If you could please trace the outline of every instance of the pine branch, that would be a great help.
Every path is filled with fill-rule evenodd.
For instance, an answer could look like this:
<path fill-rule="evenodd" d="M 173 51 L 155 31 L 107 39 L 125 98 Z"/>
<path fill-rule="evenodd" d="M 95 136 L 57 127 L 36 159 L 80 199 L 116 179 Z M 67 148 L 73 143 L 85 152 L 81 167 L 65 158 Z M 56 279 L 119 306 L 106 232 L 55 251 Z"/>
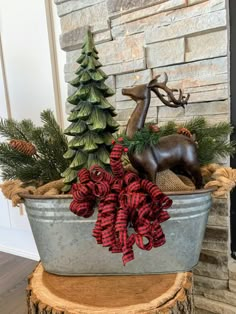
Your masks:
<path fill-rule="evenodd" d="M 145 148 L 149 146 L 156 145 L 161 137 L 177 133 L 178 128 L 183 127 L 187 129 L 193 134 L 195 134 L 197 144 L 198 158 L 201 165 L 209 163 L 216 161 L 219 157 L 223 158 L 233 154 L 236 147 L 235 142 L 229 142 L 229 136 L 232 132 L 233 128 L 230 124 L 225 122 L 219 123 L 213 125 L 209 125 L 206 120 L 202 117 L 198 117 L 193 119 L 183 124 L 177 126 L 173 121 L 169 122 L 161 127 L 158 132 L 151 132 L 152 128 L 150 128 L 151 124 L 146 124 L 144 128 L 139 131 L 135 133 L 132 139 L 128 138 L 124 133 L 117 136 L 118 137 L 123 137 L 124 141 L 124 146 L 128 147 L 129 151 L 142 152 Z"/>
<path fill-rule="evenodd" d="M 2 174 L 1 174 L 4 180 L 9 179 L 17 179 L 24 180 L 24 177 L 21 176 L 21 171 L 23 171 L 23 169 L 31 169 L 36 167 L 37 163 L 37 161 L 31 156 L 25 155 L 18 151 L 11 148 L 8 144 L 4 143 L 0 143 L 0 162 L 1 166 Z M 32 176 L 35 172 L 34 171 L 31 175 L 32 178 Z"/>
<path fill-rule="evenodd" d="M 160 129 L 160 131 L 163 137 L 164 136 L 170 135 L 176 132 L 177 128 L 176 124 L 174 123 L 176 122 L 170 121 L 165 125 L 163 125 Z"/>
<path fill-rule="evenodd" d="M 235 152 L 235 144 L 234 142 L 230 142 L 227 140 L 221 140 L 223 139 L 215 140 L 217 139 L 211 137 L 205 136 L 198 141 L 198 158 L 201 165 L 202 165 L 208 164 L 212 162 L 217 162 L 219 158 L 225 158 L 231 155 Z"/>
<path fill-rule="evenodd" d="M 34 138 L 34 144 L 36 145 L 40 161 L 41 162 L 44 160 L 48 161 L 47 162 L 47 171 L 50 173 L 54 173 L 57 172 L 56 159 L 53 143 L 52 139 L 47 137 L 44 133 L 44 129 L 41 127 L 39 127 L 34 130 L 33 134 Z M 50 174 L 48 175 L 51 176 Z"/>
<path fill-rule="evenodd" d="M 63 172 L 69 165 L 69 162 L 65 159 L 63 157 L 64 153 L 67 151 L 68 147 L 68 142 L 66 137 L 63 133 L 63 132 L 57 123 L 52 112 L 50 110 L 46 110 L 41 113 L 41 119 L 44 124 L 43 127 L 44 133 L 50 145 L 50 154 L 56 168 L 59 174 Z"/>
<path fill-rule="evenodd" d="M 215 124 L 212 126 L 208 126 L 207 128 L 207 132 L 208 136 L 210 136 L 214 138 L 223 137 L 227 137 L 227 136 L 232 134 L 233 130 L 233 128 L 229 123 L 225 122 L 221 122 L 216 124 Z"/>
<path fill-rule="evenodd" d="M 13 168 L 13 167 L 5 165 L 1 165 L 1 176 L 3 180 L 4 181 L 14 179 L 20 179 L 16 177 L 16 169 Z"/>
<path fill-rule="evenodd" d="M 51 111 L 48 110 L 43 112 L 41 116 L 43 124 L 43 127 L 35 127 L 31 120 L 23 120 L 19 122 L 10 119 L 2 120 L 0 122 L 0 134 L 9 140 L 22 140 L 32 144 L 36 147 L 37 151 L 35 155 L 31 156 L 12 148 L 6 143 L 0 143 L 0 163 L 2 170 L 2 175 L 3 179 L 19 179 L 25 182 L 35 182 L 46 183 L 60 178 L 61 173 L 65 170 L 69 163 L 63 156 L 67 149 L 67 139 L 58 125 Z"/>
<path fill-rule="evenodd" d="M 46 110 L 41 113 L 41 121 L 43 122 L 43 126 L 45 133 L 46 134 L 50 137 L 54 139 L 52 140 L 59 145 L 65 150 L 67 149 L 67 147 L 68 143 L 66 137 L 63 133 L 63 132 L 57 123 L 53 114 L 52 111 L 48 110 Z"/>
<path fill-rule="evenodd" d="M 28 119 L 25 119 L 19 122 L 18 123 L 18 129 L 19 129 L 21 134 L 24 136 L 26 141 L 31 142 L 33 140 L 32 135 L 32 131 L 34 130 L 35 126 L 32 121 Z"/>
<path fill-rule="evenodd" d="M 32 156 L 26 155 L 18 151 L 11 148 L 8 144 L 4 143 L 0 143 L 0 162 L 3 164 L 12 165 L 16 165 L 24 164 L 31 165 L 35 163 L 36 161 Z"/>
<path fill-rule="evenodd" d="M 41 180 L 41 175 L 42 169 L 40 168 L 38 163 L 33 164 L 35 165 L 22 165 L 22 166 L 17 168 L 15 173 L 15 177 L 20 179 L 23 182 L 29 182 L 33 181 L 40 182 Z"/>
<path fill-rule="evenodd" d="M 202 117 L 196 117 L 184 123 L 184 124 L 179 126 L 179 127 L 183 127 L 189 130 L 192 134 L 201 133 L 202 130 L 206 129 L 207 125 L 207 124 L 206 120 Z"/>
<path fill-rule="evenodd" d="M 61 178 L 61 171 L 60 173 L 55 165 L 53 165 L 53 166 L 49 171 L 48 166 L 48 159 L 41 159 L 38 163 L 38 165 L 41 171 L 40 174 L 39 178 L 42 182 L 47 183 L 52 181 L 57 180 Z"/>
<path fill-rule="evenodd" d="M 30 137 L 31 131 L 33 128 L 34 127 L 32 121 L 28 120 L 24 120 L 23 119 L 22 124 L 12 119 L 1 119 L 0 122 L 0 135 L 9 140 L 12 139 L 17 139 L 26 141 L 30 141 L 28 139 L 28 136 L 25 134 L 29 134 L 29 138 Z"/>

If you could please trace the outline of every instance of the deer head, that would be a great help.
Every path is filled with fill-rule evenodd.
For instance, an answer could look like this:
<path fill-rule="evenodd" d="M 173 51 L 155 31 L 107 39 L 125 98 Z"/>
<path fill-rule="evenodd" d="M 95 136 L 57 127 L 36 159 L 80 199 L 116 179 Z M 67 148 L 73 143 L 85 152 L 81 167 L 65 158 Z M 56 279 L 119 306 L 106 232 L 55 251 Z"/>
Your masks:
<path fill-rule="evenodd" d="M 143 100 L 147 98 L 151 99 L 150 98 L 150 89 L 148 88 L 148 84 L 143 84 L 129 88 L 122 89 L 122 94 L 128 96 L 134 100 L 135 101 Z"/>
<path fill-rule="evenodd" d="M 127 124 L 126 133 L 129 138 L 132 138 L 137 130 L 139 130 L 144 127 L 144 125 L 151 99 L 151 91 L 153 91 L 162 102 L 167 106 L 175 108 L 180 107 L 184 107 L 187 103 L 190 95 L 188 93 L 185 97 L 181 89 L 171 89 L 166 86 L 168 79 L 166 72 L 165 74 L 165 78 L 163 82 L 158 82 L 159 75 L 153 78 L 149 83 L 136 86 L 129 88 L 122 89 L 122 94 L 128 96 L 136 102 L 136 106 Z M 177 99 L 174 94 L 175 92 L 179 92 Z M 167 94 L 163 95 L 161 92 L 162 89 Z"/>
<path fill-rule="evenodd" d="M 147 85 L 157 96 L 166 106 L 173 107 L 173 108 L 182 107 L 184 108 L 185 105 L 187 105 L 190 94 L 184 95 L 181 89 L 172 89 L 167 87 L 168 77 L 166 73 L 164 73 L 165 78 L 163 82 L 159 82 L 158 79 L 161 75 L 158 75 L 151 80 Z M 174 94 L 176 92 L 180 93 L 179 94 L 177 98 L 176 98 Z M 166 94 L 162 94 L 160 90 L 164 90 Z"/>

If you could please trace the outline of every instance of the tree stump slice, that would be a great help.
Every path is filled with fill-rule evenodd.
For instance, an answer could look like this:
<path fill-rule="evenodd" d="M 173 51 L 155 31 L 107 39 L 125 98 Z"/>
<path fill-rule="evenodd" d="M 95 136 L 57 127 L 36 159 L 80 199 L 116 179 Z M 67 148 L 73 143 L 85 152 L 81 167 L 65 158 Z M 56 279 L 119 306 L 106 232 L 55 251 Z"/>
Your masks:
<path fill-rule="evenodd" d="M 194 313 L 192 289 L 192 272 L 187 272 L 175 274 L 128 276 L 93 276 L 88 277 L 84 276 L 78 277 L 60 276 L 51 274 L 44 271 L 42 264 L 40 263 L 29 278 L 29 282 L 27 290 L 28 308 L 28 313 L 33 314 L 127 314 L 150 314 L 158 313 L 167 314 L 174 314 L 178 313 L 190 314 Z"/>

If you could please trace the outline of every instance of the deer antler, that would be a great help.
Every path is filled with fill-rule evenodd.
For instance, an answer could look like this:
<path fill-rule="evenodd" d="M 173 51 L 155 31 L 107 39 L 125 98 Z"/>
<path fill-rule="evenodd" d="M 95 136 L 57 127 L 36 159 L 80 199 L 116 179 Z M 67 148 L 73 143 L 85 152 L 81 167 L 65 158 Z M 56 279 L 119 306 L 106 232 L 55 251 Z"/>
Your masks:
<path fill-rule="evenodd" d="M 163 82 L 158 82 L 158 77 L 159 79 L 160 75 L 158 75 L 151 80 L 148 85 L 148 89 L 149 87 L 165 105 L 171 107 L 175 108 L 179 107 L 183 107 L 188 104 L 187 103 L 190 96 L 190 94 L 184 95 L 181 89 L 171 89 L 167 87 L 168 77 L 166 73 L 164 73 L 165 77 Z M 160 94 L 159 88 L 165 91 L 167 95 Z M 178 98 L 174 97 L 174 92 L 179 92 L 179 94 Z M 167 100 L 165 97 L 167 96 Z"/>

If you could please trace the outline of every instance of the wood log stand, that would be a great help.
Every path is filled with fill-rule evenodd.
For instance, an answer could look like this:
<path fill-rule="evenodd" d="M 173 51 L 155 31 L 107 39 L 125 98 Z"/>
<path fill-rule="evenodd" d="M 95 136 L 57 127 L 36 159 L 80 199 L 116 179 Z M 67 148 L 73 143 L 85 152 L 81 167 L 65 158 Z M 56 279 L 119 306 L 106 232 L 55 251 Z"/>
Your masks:
<path fill-rule="evenodd" d="M 153 275 L 127 276 L 104 276 L 82 277 L 69 277 L 50 274 L 45 272 L 40 262 L 29 279 L 29 284 L 27 289 L 28 305 L 28 313 L 33 314 L 116 314 L 145 314 L 154 314 L 160 313 L 165 314 L 169 313 L 174 314 L 178 313 L 185 314 L 190 314 L 194 313 L 192 290 L 192 274 L 189 272 L 175 274 Z"/>

